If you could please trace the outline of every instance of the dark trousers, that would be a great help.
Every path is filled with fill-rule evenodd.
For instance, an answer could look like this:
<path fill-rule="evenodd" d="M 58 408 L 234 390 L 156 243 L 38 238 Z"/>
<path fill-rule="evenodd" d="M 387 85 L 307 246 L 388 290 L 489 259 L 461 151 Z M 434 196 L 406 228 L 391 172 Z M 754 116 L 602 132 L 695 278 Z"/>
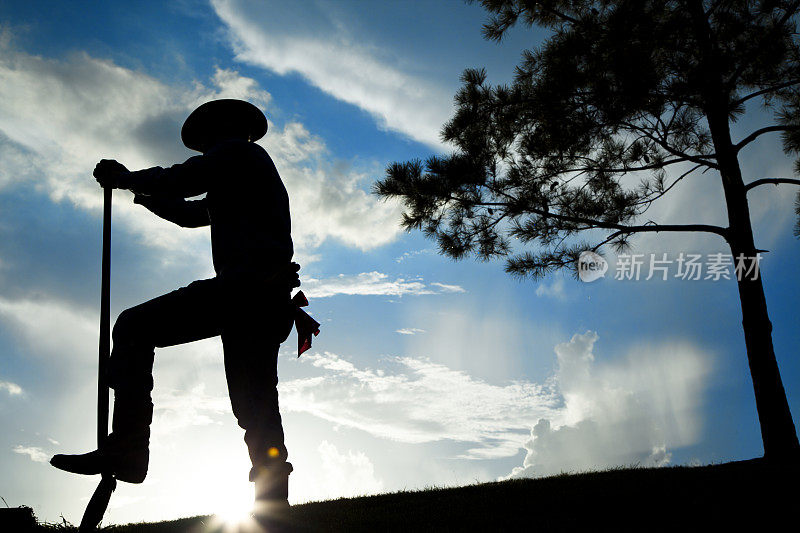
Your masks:
<path fill-rule="evenodd" d="M 290 309 L 290 289 L 265 282 L 252 275 L 239 275 L 195 281 L 189 285 L 126 310 L 119 315 L 113 330 L 113 348 L 109 365 L 109 380 L 115 394 L 113 433 L 121 437 L 131 435 L 134 440 L 145 432 L 148 438 L 152 412 L 150 393 L 153 388 L 152 368 L 155 348 L 176 345 L 221 335 L 226 376 L 233 412 L 239 424 L 245 431 L 245 439 L 254 468 L 259 466 L 284 465 L 287 456 L 277 394 L 277 357 L 280 344 L 288 337 L 292 324 Z"/>

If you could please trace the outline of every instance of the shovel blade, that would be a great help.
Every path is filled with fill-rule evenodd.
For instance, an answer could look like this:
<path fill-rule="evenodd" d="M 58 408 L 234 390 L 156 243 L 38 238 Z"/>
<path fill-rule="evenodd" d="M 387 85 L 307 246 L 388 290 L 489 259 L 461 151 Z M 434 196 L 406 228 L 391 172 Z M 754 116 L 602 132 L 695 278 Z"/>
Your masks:
<path fill-rule="evenodd" d="M 79 533 L 91 533 L 95 532 L 104 515 L 109 503 L 111 495 L 116 487 L 116 479 L 110 475 L 103 475 L 103 476 L 88 504 L 85 511 L 78 530 Z"/>

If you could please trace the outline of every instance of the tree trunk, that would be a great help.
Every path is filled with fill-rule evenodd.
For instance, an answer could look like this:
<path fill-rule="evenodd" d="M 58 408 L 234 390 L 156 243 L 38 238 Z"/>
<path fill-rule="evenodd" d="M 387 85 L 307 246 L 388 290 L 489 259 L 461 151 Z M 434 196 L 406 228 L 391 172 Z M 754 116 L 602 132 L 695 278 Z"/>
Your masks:
<path fill-rule="evenodd" d="M 800 446 L 780 375 L 774 351 L 771 333 L 772 327 L 769 318 L 760 274 L 758 278 L 754 280 L 745 275 L 738 283 L 748 361 L 753 384 L 765 456 L 769 460 L 783 460 L 799 456 Z M 735 258 L 742 252 L 747 258 L 748 253 L 737 248 L 732 243 L 731 248 Z"/>
<path fill-rule="evenodd" d="M 749 258 L 745 264 L 750 267 L 757 254 L 753 236 L 749 207 L 736 151 L 730 136 L 729 115 L 730 89 L 726 86 L 719 68 L 721 63 L 711 27 L 701 0 L 696 0 L 687 4 L 699 46 L 702 86 L 701 95 L 715 151 L 724 190 L 729 224 L 728 240 L 735 262 L 740 255 Z M 760 273 L 755 280 L 744 274 L 738 283 L 747 355 L 753 384 L 765 458 L 777 461 L 800 458 L 800 446 L 777 364 L 771 335 L 772 327 L 769 318 Z"/>
<path fill-rule="evenodd" d="M 738 286 L 747 354 L 760 425 L 765 459 L 778 461 L 800 456 L 800 446 L 780 375 L 772 341 L 772 326 L 769 319 L 762 281 L 757 262 L 757 250 L 755 246 L 748 203 L 737 155 L 731 141 L 727 113 L 719 108 L 708 114 L 709 125 L 714 141 L 724 191 L 729 223 L 728 240 L 735 264 L 742 257 L 744 268 L 737 282 Z"/>

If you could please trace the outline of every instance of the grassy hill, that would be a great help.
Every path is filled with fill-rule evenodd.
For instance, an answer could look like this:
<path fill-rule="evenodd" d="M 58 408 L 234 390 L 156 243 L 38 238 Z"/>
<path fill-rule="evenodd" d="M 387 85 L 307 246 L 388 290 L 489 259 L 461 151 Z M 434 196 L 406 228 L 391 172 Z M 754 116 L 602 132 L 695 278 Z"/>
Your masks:
<path fill-rule="evenodd" d="M 458 488 L 436 489 L 309 503 L 291 507 L 286 531 L 509 531 L 513 530 L 538 531 L 797 531 L 800 505 L 800 465 L 769 465 L 760 460 L 746 461 L 699 467 L 632 468 L 472 485 Z M 205 516 L 158 523 L 109 526 L 101 531 L 119 533 L 203 533 L 226 530 L 214 522 L 213 517 Z M 70 526 L 38 525 L 35 531 L 73 531 Z"/>

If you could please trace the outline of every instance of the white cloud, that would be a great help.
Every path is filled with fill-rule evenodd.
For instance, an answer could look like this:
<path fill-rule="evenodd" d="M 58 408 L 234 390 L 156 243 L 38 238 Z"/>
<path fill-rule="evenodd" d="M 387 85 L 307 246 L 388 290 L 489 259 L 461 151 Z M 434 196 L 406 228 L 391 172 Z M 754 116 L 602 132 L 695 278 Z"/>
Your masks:
<path fill-rule="evenodd" d="M 291 486 L 303 486 L 305 500 L 325 500 L 333 498 L 352 497 L 380 493 L 384 488 L 383 482 L 376 477 L 373 464 L 364 452 L 349 450 L 345 453 L 341 453 L 335 445 L 324 439 L 316 449 L 321 460 L 321 469 L 310 472 L 303 470 L 297 470 L 290 478 Z"/>
<path fill-rule="evenodd" d="M 100 158 L 116 158 L 133 169 L 181 162 L 192 154 L 180 144 L 180 125 L 191 110 L 203 101 L 224 97 L 244 98 L 261 106 L 271 116 L 273 99 L 253 80 L 232 70 L 217 69 L 212 79 L 189 88 L 171 86 L 155 78 L 82 53 L 73 53 L 61 61 L 32 55 L 14 48 L 6 31 L 6 38 L 0 41 L 0 84 L 3 88 L 0 111 L 0 188 L 18 182 L 30 183 L 56 201 L 69 201 L 77 207 L 99 213 L 103 196 L 90 174 Z M 399 233 L 399 207 L 393 203 L 382 202 L 365 191 L 371 169 L 360 171 L 330 156 L 323 141 L 306 130 L 301 123 L 289 122 L 280 128 L 272 127 L 261 143 L 271 152 L 291 195 L 294 227 L 293 236 L 302 255 L 329 238 L 365 250 L 392 241 Z M 156 217 L 131 202 L 129 193 L 117 192 L 114 210 L 115 222 L 134 232 L 148 245 L 170 250 L 171 259 L 208 270 L 208 229 L 188 231 Z"/>
<path fill-rule="evenodd" d="M 96 315 L 75 308 L 64 302 L 52 300 L 37 299 L 9 300 L 0 298 L 0 320 L 18 334 L 32 347 L 31 354 L 39 356 L 54 356 L 62 358 L 67 354 L 71 357 L 79 357 L 84 361 L 96 359 L 97 320 Z"/>
<path fill-rule="evenodd" d="M 670 448 L 688 445 L 697 441 L 701 426 L 699 407 L 706 377 L 710 370 L 709 356 L 686 342 L 673 342 L 632 348 L 625 359 L 595 364 L 593 348 L 598 337 L 596 333 L 588 332 L 557 346 L 556 351 L 559 364 L 555 379 L 566 403 L 556 419 L 541 418 L 534 426 L 525 447 L 527 453 L 522 467 L 515 468 L 509 477 L 543 476 L 568 471 L 597 469 L 618 465 L 641 464 L 651 466 L 663 466 L 669 462 L 671 455 Z"/>
<path fill-rule="evenodd" d="M 30 183 L 56 202 L 68 201 L 77 207 L 99 213 L 103 196 L 90 174 L 95 164 L 100 158 L 116 158 L 134 169 L 181 160 L 188 154 L 180 145 L 178 137 L 180 115 L 186 114 L 205 94 L 179 92 L 149 76 L 120 67 L 109 61 L 94 58 L 84 53 L 73 53 L 61 61 L 26 54 L 7 45 L 0 48 L 0 84 L 3 88 L 3 97 L 0 101 L 0 130 L 5 137 L 0 143 L 4 169 L 15 181 Z M 143 209 L 133 205 L 128 193 L 115 193 L 114 219 L 138 235 L 146 244 L 166 248 L 197 262 L 197 250 L 207 238 L 202 231 L 182 232 L 171 224 L 147 215 Z M 0 179 L 0 184 L 9 183 L 10 178 Z"/>
<path fill-rule="evenodd" d="M 5 391 L 8 395 L 13 396 L 20 395 L 23 393 L 23 389 L 15 383 L 7 381 L 0 380 L 0 391 Z"/>
<path fill-rule="evenodd" d="M 202 426 L 216 423 L 221 415 L 227 415 L 231 410 L 229 398 L 221 396 L 206 395 L 204 383 L 198 383 L 188 390 L 168 389 L 155 388 L 153 398 L 154 407 L 153 428 L 153 433 L 159 435 L 169 434 L 190 426 Z"/>
<path fill-rule="evenodd" d="M 129 496 L 117 496 L 111 499 L 109 505 L 109 509 L 113 511 L 114 510 L 119 509 L 130 506 L 141 501 L 146 497 L 142 496 Z"/>
<path fill-rule="evenodd" d="M 388 359 L 381 370 L 363 369 L 333 353 L 305 357 L 305 362 L 325 370 L 321 376 L 285 381 L 279 385 L 282 409 L 288 412 L 307 412 L 335 423 L 359 429 L 378 437 L 411 443 L 433 442 L 446 439 L 471 443 L 481 443 L 481 451 L 473 450 L 467 455 L 471 458 L 491 456 L 509 456 L 515 454 L 523 444 L 528 428 L 540 418 L 554 416 L 558 398 L 549 387 L 522 381 L 493 385 L 425 359 L 405 357 Z"/>
<path fill-rule="evenodd" d="M 405 252 L 396 258 L 394 262 L 400 263 L 413 257 L 420 255 L 428 255 L 435 254 L 435 250 L 427 248 L 425 249 L 417 250 Z"/>
<path fill-rule="evenodd" d="M 32 461 L 42 463 L 47 463 L 49 460 L 49 455 L 43 451 L 43 449 L 39 447 L 29 447 L 18 445 L 13 448 L 13 452 L 23 455 L 27 455 Z"/>
<path fill-rule="evenodd" d="M 595 363 L 594 346 L 598 336 L 589 331 L 555 347 L 559 365 L 554 377 L 541 384 L 520 380 L 495 385 L 426 358 L 404 357 L 383 359 L 379 369 L 363 368 L 334 354 L 306 355 L 300 362 L 319 369 L 319 375 L 281 382 L 280 387 L 282 409 L 286 412 L 306 412 L 342 426 L 356 428 L 374 436 L 413 444 L 449 440 L 474 445 L 459 456 L 471 459 L 510 457 L 523 447 L 528 451 L 523 466 L 514 470 L 513 476 L 535 475 L 629 463 L 666 464 L 673 448 L 696 443 L 701 425 L 699 406 L 710 364 L 709 356 L 687 342 L 666 342 L 632 347 L 625 357 Z M 85 344 L 96 335 L 96 320 L 57 302 L 0 301 L 0 315 L 26 338 L 37 354 L 84 354 L 86 363 L 93 363 L 95 344 Z M 154 433 L 167 434 L 184 427 L 222 423 L 229 414 L 229 400 L 223 395 L 208 395 L 202 384 L 191 383 L 179 388 L 156 388 Z M 218 350 L 209 343 L 209 357 Z M 51 334 L 42 337 L 43 328 Z"/>
<path fill-rule="evenodd" d="M 355 105 L 373 115 L 378 123 L 442 150 L 438 132 L 452 112 L 452 89 L 435 85 L 401 65 L 403 58 L 355 36 L 345 20 L 338 20 L 331 6 L 307 5 L 301 19 L 277 5 L 253 0 L 214 0 L 212 4 L 221 20 L 227 25 L 232 46 L 239 60 L 281 74 L 298 73 L 312 84 L 336 98 Z M 640 222 L 651 220 L 664 224 L 685 221 L 726 226 L 724 195 L 718 173 L 709 172 L 705 174 L 695 173 L 681 183 L 642 217 Z M 791 194 L 781 194 L 771 187 L 758 188 L 748 195 L 757 241 L 762 248 L 767 248 L 788 231 L 792 218 L 793 188 L 781 186 Z M 768 176 L 793 176 L 792 160 L 783 153 L 776 136 L 767 136 L 747 147 L 740 161 L 746 181 Z M 639 234 L 632 240 L 638 251 L 716 251 L 728 247 L 719 236 L 695 232 Z M 748 112 L 747 118 L 732 125 L 734 137 L 742 138 L 748 130 L 773 121 L 754 105 Z M 688 168 L 671 167 L 670 174 L 676 177 Z M 550 287 L 556 291 L 552 296 L 561 298 L 557 285 Z M 633 175 L 628 181 L 635 186 L 639 178 Z"/>
<path fill-rule="evenodd" d="M 347 36 L 347 28 L 328 19 L 313 27 L 304 20 L 288 21 L 275 13 L 277 6 L 244 0 L 214 0 L 212 4 L 217 14 L 228 27 L 237 60 L 268 69 L 279 74 L 298 73 L 315 86 L 336 98 L 359 107 L 372 115 L 382 127 L 401 132 L 414 139 L 442 149 L 438 129 L 448 120 L 452 107 L 452 95 L 449 89 L 435 85 L 422 76 L 414 75 L 388 63 L 386 52 Z M 316 11 L 313 6 L 307 6 L 303 13 L 309 18 L 313 17 L 309 10 Z M 313 15 L 328 16 L 322 11 Z"/>
<path fill-rule="evenodd" d="M 661 224 L 679 224 L 684 223 L 716 225 L 722 227 L 728 227 L 724 191 L 719 173 L 714 170 L 705 173 L 695 172 L 677 185 L 662 199 L 656 202 L 640 219 L 640 223 L 651 221 Z M 771 249 L 776 242 L 790 233 L 794 219 L 793 202 L 798 188 L 792 185 L 765 185 L 752 190 L 747 196 L 757 249 Z M 739 158 L 744 183 L 748 183 L 764 177 L 794 177 L 793 158 L 784 154 L 778 135 L 767 135 L 745 148 Z M 669 252 L 672 258 L 679 252 L 708 253 L 720 251 L 730 253 L 729 247 L 720 236 L 699 232 L 640 233 L 632 239 L 636 253 Z M 772 122 L 771 113 L 760 108 L 755 104 L 748 108 L 746 117 L 731 125 L 732 138 L 739 140 L 755 129 Z M 668 183 L 694 165 L 676 165 L 668 168 Z M 610 248 L 606 247 L 609 257 L 615 256 Z M 639 178 L 633 178 L 628 183 L 636 184 Z"/>
<path fill-rule="evenodd" d="M 541 297 L 546 296 L 562 300 L 565 298 L 564 285 L 564 279 L 560 277 L 549 284 L 543 281 L 540 281 L 535 291 L 536 296 Z"/>
<path fill-rule="evenodd" d="M 455 293 L 464 293 L 467 291 L 460 286 L 456 285 L 452 285 L 436 282 L 432 282 L 430 285 L 435 286 L 440 288 L 442 292 Z"/>
<path fill-rule="evenodd" d="M 289 122 L 281 130 L 268 134 L 258 143 L 266 148 L 273 158 L 289 193 L 292 217 L 292 234 L 296 247 L 303 249 L 314 248 L 330 237 L 347 245 L 366 250 L 386 244 L 394 240 L 400 232 L 400 209 L 397 201 L 384 202 L 365 191 L 366 185 L 372 178 L 375 169 L 361 172 L 346 162 L 330 162 L 332 158 L 323 141 L 312 134 L 301 123 Z"/>
<path fill-rule="evenodd" d="M 320 298 L 338 295 L 384 295 L 393 296 L 416 295 L 428 295 L 440 293 L 465 292 L 460 286 L 443 284 L 434 282 L 427 285 L 420 278 L 409 280 L 398 278 L 393 280 L 386 274 L 374 271 L 352 275 L 341 274 L 333 278 L 320 279 L 310 278 L 302 280 L 302 290 L 310 297 Z"/>
<path fill-rule="evenodd" d="M 708 354 L 685 342 L 666 342 L 632 347 L 626 356 L 596 363 L 593 348 L 598 335 L 589 331 L 555 347 L 559 365 L 554 375 L 541 384 L 520 380 L 495 385 L 423 358 L 401 357 L 385 359 L 379 370 L 365 368 L 331 353 L 310 356 L 303 361 L 325 371 L 319 375 L 280 383 L 281 405 L 286 412 L 305 412 L 345 427 L 355 428 L 374 436 L 409 443 L 422 443 L 448 440 L 473 445 L 457 456 L 466 459 L 490 459 L 514 456 L 522 447 L 528 451 L 523 465 L 514 469 L 510 477 L 530 476 L 637 463 L 660 466 L 669 463 L 672 449 L 697 442 L 702 424 L 700 406 L 710 363 Z"/>
<path fill-rule="evenodd" d="M 407 353 L 427 356 L 438 363 L 494 383 L 502 383 L 524 374 L 523 361 L 549 359 L 552 355 L 552 346 L 564 337 L 554 330 L 561 328 L 552 324 L 531 323 L 523 311 L 509 304 L 509 300 L 499 293 L 494 295 L 459 298 L 459 304 L 443 309 L 431 300 L 415 302 L 414 309 L 407 312 L 406 322 L 425 326 L 426 334 L 404 337 Z"/>
<path fill-rule="evenodd" d="M 398 333 L 404 335 L 414 335 L 419 333 L 423 333 L 426 331 L 425 330 L 417 328 L 403 328 L 395 331 Z"/>

